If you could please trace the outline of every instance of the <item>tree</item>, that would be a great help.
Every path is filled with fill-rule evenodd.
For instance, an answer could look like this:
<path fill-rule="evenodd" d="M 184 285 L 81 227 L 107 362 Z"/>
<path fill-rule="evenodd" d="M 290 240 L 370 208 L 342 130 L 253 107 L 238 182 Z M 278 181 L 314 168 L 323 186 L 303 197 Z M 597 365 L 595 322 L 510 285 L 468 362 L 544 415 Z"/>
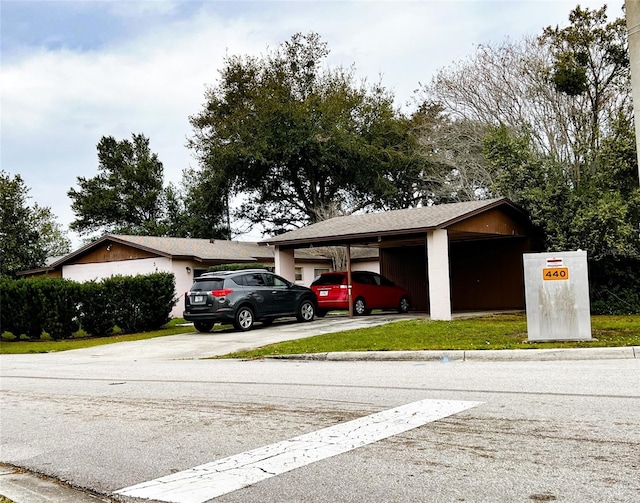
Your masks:
<path fill-rule="evenodd" d="M 575 153 L 578 161 L 587 167 L 592 163 L 604 133 L 609 132 L 616 112 L 623 110 L 629 115 L 631 114 L 631 96 L 627 30 L 625 18 L 621 17 L 611 22 L 607 21 L 607 5 L 597 10 L 582 9 L 579 5 L 569 15 L 570 24 L 566 28 L 547 27 L 538 42 L 548 47 L 554 59 L 549 71 L 551 81 L 558 91 L 570 97 L 571 109 L 579 119 L 575 124 L 583 127 L 575 131 Z"/>
<path fill-rule="evenodd" d="M 200 162 L 201 168 L 194 176 L 193 192 L 204 186 L 209 197 L 215 197 L 217 206 L 211 211 L 230 223 L 221 209 L 231 201 L 240 200 L 240 206 L 233 216 L 263 226 L 266 232 L 276 233 L 320 220 L 329 208 L 343 214 L 359 210 L 402 206 L 413 203 L 414 192 L 411 188 L 422 160 L 413 153 L 410 134 L 412 122 L 394 109 L 392 95 L 380 85 L 370 87 L 355 83 L 353 69 L 329 69 L 322 65 L 330 52 L 317 34 L 297 35 L 261 58 L 234 56 L 226 59 L 218 83 L 207 90 L 204 110 L 190 118 L 194 133 L 188 144 Z"/>
<path fill-rule="evenodd" d="M 449 67 L 440 69 L 430 83 L 422 86 L 418 98 L 431 107 L 438 106 L 453 124 L 459 121 L 494 126 L 505 124 L 513 128 L 519 127 L 528 132 L 536 147 L 560 161 L 567 157 L 557 142 L 557 130 L 564 127 L 557 122 L 563 117 L 559 110 L 565 105 L 554 98 L 557 94 L 549 84 L 546 75 L 546 69 L 551 60 L 551 55 L 530 36 L 519 42 L 507 41 L 500 45 L 480 45 L 474 55 Z"/>
<path fill-rule="evenodd" d="M 577 7 L 570 15 L 570 25 L 565 28 L 546 28 L 540 37 L 506 42 L 497 46 L 480 46 L 475 55 L 454 66 L 440 70 L 431 83 L 422 87 L 422 99 L 430 103 L 437 103 L 455 120 L 475 121 L 496 126 L 504 124 L 513 129 L 517 128 L 530 137 L 536 149 L 545 154 L 565 169 L 573 184 L 579 184 L 583 172 L 596 169 L 593 159 L 603 137 L 611 133 L 614 118 L 619 112 L 628 117 L 632 116 L 630 81 L 625 21 L 622 17 L 607 23 L 606 7 L 593 11 Z"/>
<path fill-rule="evenodd" d="M 485 137 L 488 133 L 490 126 L 482 122 L 463 119 L 455 120 L 445 113 L 441 105 L 424 103 L 414 115 L 416 125 L 417 145 L 418 153 L 428 159 L 427 167 L 421 174 L 422 185 L 426 200 L 436 203 L 442 203 L 472 200 L 481 197 L 491 195 L 489 188 L 493 185 L 492 174 L 488 168 L 483 149 Z"/>
<path fill-rule="evenodd" d="M 78 190 L 71 188 L 68 192 L 76 218 L 69 226 L 84 235 L 96 231 L 148 235 L 163 235 L 164 229 L 162 222 L 164 216 L 165 198 L 163 187 L 163 166 L 156 154 L 151 152 L 148 139 L 143 134 L 132 134 L 132 140 L 117 141 L 113 136 L 103 136 L 97 146 L 99 164 L 98 175 L 92 178 L 77 177 Z"/>
<path fill-rule="evenodd" d="M 631 157 L 620 154 L 619 149 L 628 149 L 633 140 L 629 135 L 633 128 L 625 26 L 622 18 L 607 22 L 606 8 L 593 11 L 578 7 L 570 14 L 570 24 L 565 28 L 546 28 L 540 37 L 505 43 L 497 47 L 481 46 L 473 57 L 451 68 L 441 70 L 433 81 L 422 89 L 423 107 L 439 110 L 437 126 L 423 129 L 420 141 L 433 161 L 450 166 L 443 171 L 449 192 L 469 198 L 503 195 L 523 204 L 547 231 L 547 246 L 553 249 L 578 246 L 589 249 L 594 257 L 615 250 L 631 253 L 629 230 L 638 224 L 630 207 L 634 200 L 627 187 L 637 184 L 630 169 L 635 163 Z M 602 226 L 594 232 L 587 232 L 584 225 Z M 592 209 L 597 208 L 603 218 L 595 218 Z M 614 192 L 619 196 L 605 196 L 605 192 Z M 477 148 L 484 143 L 484 150 Z"/>
<path fill-rule="evenodd" d="M 31 227 L 36 230 L 42 247 L 47 258 L 58 257 L 68 254 L 71 250 L 71 241 L 67 236 L 63 228 L 56 220 L 56 218 L 49 207 L 42 207 L 35 203 L 31 212 Z"/>
<path fill-rule="evenodd" d="M 488 168 L 493 174 L 493 183 L 490 187 L 491 194 L 507 197 L 527 211 L 532 223 L 542 231 L 544 249 L 549 250 L 567 250 L 571 223 L 572 206 L 571 201 L 571 189 L 562 167 L 549 158 L 536 151 L 531 137 L 516 130 L 510 130 L 504 125 L 492 128 L 484 141 L 484 153 L 488 164 Z"/>
<path fill-rule="evenodd" d="M 494 46 L 480 46 L 474 56 L 452 67 L 441 70 L 429 85 L 422 87 L 422 109 L 438 110 L 437 118 L 421 131 L 420 142 L 429 158 L 445 167 L 439 174 L 446 192 L 471 198 L 505 195 L 524 208 L 542 232 L 544 249 L 556 251 L 580 248 L 589 252 L 592 299 L 597 299 L 597 312 L 640 312 L 640 289 L 640 190 L 638 186 L 625 19 L 607 20 L 606 9 L 590 10 L 577 7 L 570 15 L 567 28 L 547 27 L 540 37 Z"/>
<path fill-rule="evenodd" d="M 635 180 L 636 164 L 634 132 L 626 120 L 616 126 L 617 133 L 604 139 L 596 157 L 599 168 L 597 173 L 586 176 L 578 187 L 574 186 L 562 168 L 534 150 L 528 137 L 511 132 L 504 126 L 494 129 L 485 141 L 485 155 L 494 174 L 493 192 L 508 197 L 527 210 L 534 224 L 544 230 L 545 240 L 545 249 L 553 251 L 572 249 L 586 249 L 591 260 L 598 261 L 610 256 L 640 259 L 640 188 L 633 184 Z"/>
<path fill-rule="evenodd" d="M 0 171 L 0 276 L 12 276 L 19 271 L 38 268 L 44 266 L 48 257 L 68 253 L 70 249 L 70 241 L 64 234 L 48 207 L 41 207 L 36 204 L 31 208 L 27 203 L 29 189 L 25 184 L 20 175 L 11 176 L 4 171 Z"/>
<path fill-rule="evenodd" d="M 227 181 L 221 178 L 223 173 L 213 173 L 209 176 L 203 176 L 192 169 L 183 172 L 183 184 L 186 193 L 169 199 L 170 204 L 174 206 L 175 210 L 169 211 L 169 215 L 177 215 L 179 219 L 176 231 L 173 235 L 186 237 L 231 239 L 231 226 L 228 200 Z M 171 220 L 175 221 L 177 217 L 171 216 Z"/>

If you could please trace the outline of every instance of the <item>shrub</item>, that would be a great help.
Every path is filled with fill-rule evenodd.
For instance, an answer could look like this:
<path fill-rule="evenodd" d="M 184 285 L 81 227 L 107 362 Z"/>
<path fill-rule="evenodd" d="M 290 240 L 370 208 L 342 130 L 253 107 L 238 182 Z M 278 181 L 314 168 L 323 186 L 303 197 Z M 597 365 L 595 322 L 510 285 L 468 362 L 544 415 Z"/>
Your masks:
<path fill-rule="evenodd" d="M 141 298 L 142 303 L 141 310 L 143 324 L 145 331 L 159 329 L 171 320 L 171 312 L 174 306 L 179 299 L 175 293 L 175 278 L 173 274 L 165 273 L 157 273 L 141 277 L 141 288 L 148 294 Z"/>
<path fill-rule="evenodd" d="M 79 328 L 78 317 L 79 313 L 80 285 L 72 281 L 60 278 L 41 278 L 39 279 L 27 280 L 40 296 L 43 324 L 42 329 L 49 334 L 52 339 L 56 340 L 70 338 Z"/>
<path fill-rule="evenodd" d="M 607 257 L 597 261 L 590 261 L 589 266 L 590 297 L 592 314 L 640 314 L 640 258 L 628 258 Z"/>
<path fill-rule="evenodd" d="M 88 334 L 92 336 L 106 336 L 112 333 L 115 323 L 114 315 L 110 297 L 106 287 L 103 282 L 89 281 L 81 285 L 80 324 L 83 330 Z"/>
<path fill-rule="evenodd" d="M 40 339 L 44 325 L 42 299 L 39 293 L 35 282 L 24 279 L 16 280 L 4 278 L 0 282 L 0 304 L 2 331 L 10 332 L 19 339 L 23 334 L 32 339 Z"/>
<path fill-rule="evenodd" d="M 104 285 L 109 297 L 115 323 L 126 333 L 147 331 L 158 329 L 170 321 L 170 313 L 176 301 L 175 294 L 175 279 L 172 273 L 155 273 L 144 276 L 140 275 L 135 277 L 123 276 L 115 276 L 104 280 Z"/>
<path fill-rule="evenodd" d="M 175 302 L 175 277 L 169 273 L 156 273 L 151 275 L 133 277 L 117 276 L 98 282 L 93 281 L 82 284 L 59 278 L 37 278 L 14 280 L 0 277 L 0 331 L 10 332 L 19 339 L 23 335 L 37 340 L 45 331 L 55 340 L 69 338 L 81 327 L 91 336 L 109 336 L 116 324 L 126 333 L 157 330 L 171 320 L 170 314 Z"/>

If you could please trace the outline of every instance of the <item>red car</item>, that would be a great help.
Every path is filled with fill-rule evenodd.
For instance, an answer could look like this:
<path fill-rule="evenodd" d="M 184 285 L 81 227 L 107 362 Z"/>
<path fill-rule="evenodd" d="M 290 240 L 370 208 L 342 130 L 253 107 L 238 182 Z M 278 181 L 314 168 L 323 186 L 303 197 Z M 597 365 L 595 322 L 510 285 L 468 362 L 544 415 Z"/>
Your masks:
<path fill-rule="evenodd" d="M 386 278 L 376 273 L 365 271 L 354 271 L 351 273 L 352 279 L 352 293 L 354 314 L 359 315 L 370 314 L 373 309 L 395 309 L 401 313 L 407 313 L 410 308 L 410 297 L 408 291 L 396 285 Z M 317 277 L 311 285 L 311 288 L 316 295 L 318 308 L 316 314 L 323 317 L 329 310 L 342 309 L 348 309 L 347 272 L 342 271 L 324 273 Z"/>

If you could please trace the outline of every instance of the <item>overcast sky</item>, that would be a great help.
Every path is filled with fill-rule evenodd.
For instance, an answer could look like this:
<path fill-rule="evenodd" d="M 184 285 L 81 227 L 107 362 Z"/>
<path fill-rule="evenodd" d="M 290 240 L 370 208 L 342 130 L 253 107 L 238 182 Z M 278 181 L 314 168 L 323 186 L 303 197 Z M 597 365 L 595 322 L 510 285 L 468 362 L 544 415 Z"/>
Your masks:
<path fill-rule="evenodd" d="M 429 82 L 437 70 L 472 55 L 478 45 L 521 39 L 526 35 L 539 35 L 544 26 L 567 25 L 569 12 L 578 5 L 597 9 L 607 2 L 610 19 L 622 15 L 623 1 L 560 0 L 372 1 L 178 1 L 162 0 L 62 1 L 0 0 L 1 38 L 1 169 L 13 175 L 20 174 L 30 189 L 30 203 L 50 207 L 65 229 L 74 218 L 67 192 L 80 176 L 91 178 L 97 174 L 96 146 L 102 136 L 109 135 L 121 140 L 143 132 L 164 166 L 165 182 L 180 183 L 183 169 L 197 164 L 184 144 L 192 132 L 187 118 L 201 110 L 206 86 L 215 83 L 225 55 L 259 55 L 289 39 L 295 32 L 318 32 L 330 48 L 329 66 L 355 66 L 357 75 L 373 83 L 381 78 L 383 85 L 394 92 L 399 105 L 409 101 L 420 84 Z M 80 243 L 77 236 L 71 236 L 76 247 Z"/>

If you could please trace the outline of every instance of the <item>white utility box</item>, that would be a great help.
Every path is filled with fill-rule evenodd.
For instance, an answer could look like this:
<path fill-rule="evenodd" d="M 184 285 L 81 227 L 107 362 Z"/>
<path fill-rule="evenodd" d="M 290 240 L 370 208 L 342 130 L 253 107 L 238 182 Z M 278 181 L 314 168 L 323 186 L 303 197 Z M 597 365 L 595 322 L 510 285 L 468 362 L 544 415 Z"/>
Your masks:
<path fill-rule="evenodd" d="M 590 308 L 587 257 L 586 251 L 577 251 L 573 252 L 529 253 L 523 255 L 528 341 L 571 340 L 591 340 Z"/>

